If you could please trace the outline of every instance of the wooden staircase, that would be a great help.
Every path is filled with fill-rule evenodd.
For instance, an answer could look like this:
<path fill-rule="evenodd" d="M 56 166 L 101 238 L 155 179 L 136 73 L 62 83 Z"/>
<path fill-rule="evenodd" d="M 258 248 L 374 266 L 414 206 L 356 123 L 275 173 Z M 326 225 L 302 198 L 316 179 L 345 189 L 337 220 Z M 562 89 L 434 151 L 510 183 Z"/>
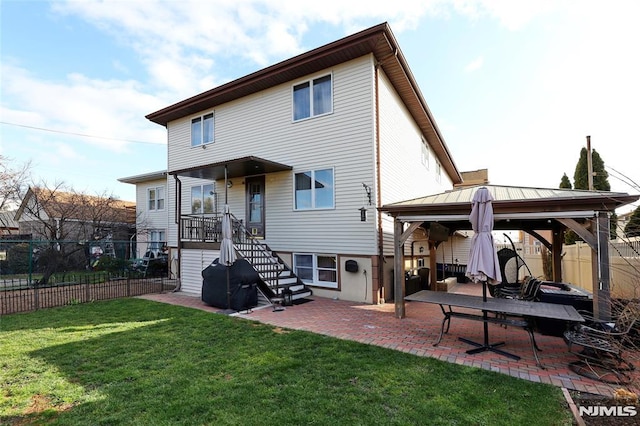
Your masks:
<path fill-rule="evenodd" d="M 286 294 L 290 292 L 292 301 L 309 297 L 312 292 L 283 260 L 262 241 L 257 239 L 243 226 L 242 222 L 232 215 L 233 223 L 233 239 L 234 247 L 238 255 L 248 261 L 258 273 L 261 280 L 258 285 L 265 297 L 273 304 L 282 304 Z"/>

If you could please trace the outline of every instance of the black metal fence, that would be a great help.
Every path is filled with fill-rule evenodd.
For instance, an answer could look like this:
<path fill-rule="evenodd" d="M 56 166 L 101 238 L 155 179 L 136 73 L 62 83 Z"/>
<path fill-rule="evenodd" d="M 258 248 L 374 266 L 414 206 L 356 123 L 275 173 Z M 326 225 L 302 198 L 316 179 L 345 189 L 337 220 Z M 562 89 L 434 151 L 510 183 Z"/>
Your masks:
<path fill-rule="evenodd" d="M 134 273 L 129 273 L 114 275 L 106 273 L 72 274 L 55 275 L 46 285 L 41 285 L 36 281 L 18 277 L 6 278 L 0 277 L 0 315 L 34 311 L 39 309 L 84 303 L 95 301 L 135 296 L 146 294 L 166 292 L 176 290 L 177 280 L 164 277 L 146 278 Z"/>

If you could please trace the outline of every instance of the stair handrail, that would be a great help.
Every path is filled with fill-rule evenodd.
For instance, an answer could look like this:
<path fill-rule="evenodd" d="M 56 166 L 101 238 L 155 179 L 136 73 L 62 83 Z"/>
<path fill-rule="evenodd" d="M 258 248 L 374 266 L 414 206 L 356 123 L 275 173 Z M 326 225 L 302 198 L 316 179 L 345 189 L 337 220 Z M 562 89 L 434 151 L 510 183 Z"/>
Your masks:
<path fill-rule="evenodd" d="M 273 265 L 277 266 L 280 271 L 284 270 L 284 266 L 278 261 L 278 257 L 276 255 L 272 254 L 270 250 L 255 237 L 249 231 L 243 224 L 233 213 L 229 213 L 233 221 L 235 227 L 244 234 L 244 237 L 250 241 L 252 247 L 257 247 Z M 234 246 L 235 250 L 245 254 L 242 250 L 238 250 L 238 248 Z"/>

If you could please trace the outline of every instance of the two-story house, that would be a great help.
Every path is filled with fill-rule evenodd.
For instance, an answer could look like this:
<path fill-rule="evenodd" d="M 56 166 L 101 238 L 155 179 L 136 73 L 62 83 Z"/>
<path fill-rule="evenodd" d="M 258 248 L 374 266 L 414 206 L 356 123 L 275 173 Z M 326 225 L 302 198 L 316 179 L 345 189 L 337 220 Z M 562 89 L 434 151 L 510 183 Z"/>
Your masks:
<path fill-rule="evenodd" d="M 225 204 L 229 205 L 234 218 L 234 242 L 237 253 L 251 262 L 266 283 L 267 298 L 278 294 L 283 288 L 291 287 L 295 298 L 311 294 L 363 302 L 375 303 L 393 296 L 393 220 L 376 209 L 382 205 L 448 190 L 463 180 L 390 28 L 385 22 L 248 75 L 149 114 L 146 118 L 168 129 L 168 158 L 166 204 L 168 218 L 167 244 L 176 249 L 182 291 L 199 294 L 202 286 L 201 271 L 219 256 L 219 220 Z"/>

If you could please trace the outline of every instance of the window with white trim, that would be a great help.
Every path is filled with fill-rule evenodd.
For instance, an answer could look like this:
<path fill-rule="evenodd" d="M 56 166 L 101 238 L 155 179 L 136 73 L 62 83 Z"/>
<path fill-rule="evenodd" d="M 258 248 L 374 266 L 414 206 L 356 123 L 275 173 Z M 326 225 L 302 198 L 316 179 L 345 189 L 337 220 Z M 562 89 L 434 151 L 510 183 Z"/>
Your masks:
<path fill-rule="evenodd" d="M 294 186 L 295 190 L 294 201 L 296 210 L 325 209 L 329 209 L 334 208 L 334 173 L 333 169 L 321 169 L 319 170 L 314 170 L 297 173 L 294 176 Z"/>
<path fill-rule="evenodd" d="M 148 188 L 148 211 L 155 211 L 164 210 L 165 206 L 165 194 L 164 196 L 165 189 L 162 185 L 158 187 Z"/>
<path fill-rule="evenodd" d="M 202 185 L 191 186 L 191 214 L 213 214 L 215 211 L 215 201 L 214 184 L 206 184 Z"/>
<path fill-rule="evenodd" d="M 152 252 L 156 255 L 162 251 L 162 249 L 166 244 L 166 230 L 150 230 L 149 233 L 149 239 L 148 246 L 147 250 Z"/>
<path fill-rule="evenodd" d="M 213 112 L 191 119 L 191 146 L 194 147 L 214 142 L 214 114 Z"/>
<path fill-rule="evenodd" d="M 436 162 L 436 180 L 439 184 L 441 181 L 441 177 L 442 173 L 441 166 L 440 162 Z"/>
<path fill-rule="evenodd" d="M 330 73 L 329 75 L 324 76 L 301 83 L 293 86 L 293 120 L 296 121 L 320 115 L 327 114 L 332 112 L 332 77 Z"/>
<path fill-rule="evenodd" d="M 430 168 L 430 154 L 428 145 L 425 139 L 421 137 L 421 161 L 422 165 L 424 165 L 427 170 Z"/>
<path fill-rule="evenodd" d="M 304 283 L 320 287 L 333 288 L 338 288 L 337 277 L 337 256 L 333 255 L 319 254 L 294 254 L 294 270 L 296 274 Z"/>

